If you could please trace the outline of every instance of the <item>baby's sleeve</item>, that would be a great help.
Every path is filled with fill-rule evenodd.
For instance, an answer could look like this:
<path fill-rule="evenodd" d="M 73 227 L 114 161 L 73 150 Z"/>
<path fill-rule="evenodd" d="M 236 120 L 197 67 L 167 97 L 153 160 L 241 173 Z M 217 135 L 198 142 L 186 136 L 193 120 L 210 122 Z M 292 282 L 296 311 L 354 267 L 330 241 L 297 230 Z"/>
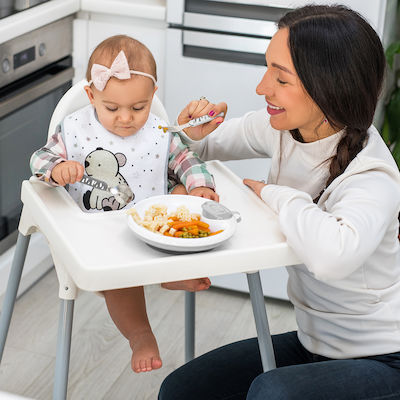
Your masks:
<path fill-rule="evenodd" d="M 45 146 L 34 152 L 30 160 L 30 167 L 33 175 L 37 177 L 41 180 L 53 186 L 59 186 L 55 181 L 51 179 L 51 173 L 53 168 L 59 163 L 67 160 L 66 148 L 62 138 L 62 125 L 58 125 L 55 132 L 48 141 Z"/>
<path fill-rule="evenodd" d="M 171 137 L 168 170 L 168 175 L 175 177 L 177 181 L 181 182 L 185 187 L 188 193 L 193 189 L 197 187 L 208 187 L 215 190 L 215 186 L 213 177 L 206 168 L 206 164 L 197 156 L 197 154 L 189 150 L 187 146 L 182 142 L 178 134 L 172 132 Z"/>

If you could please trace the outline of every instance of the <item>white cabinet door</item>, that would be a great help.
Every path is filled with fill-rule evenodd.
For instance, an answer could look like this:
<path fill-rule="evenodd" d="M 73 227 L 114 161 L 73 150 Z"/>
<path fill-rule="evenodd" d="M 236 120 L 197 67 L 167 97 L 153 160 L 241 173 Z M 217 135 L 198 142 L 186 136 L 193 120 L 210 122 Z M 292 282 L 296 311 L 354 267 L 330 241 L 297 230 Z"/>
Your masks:
<path fill-rule="evenodd" d="M 166 26 L 165 22 L 137 18 L 121 17 L 109 15 L 110 16 L 87 20 L 75 20 L 74 35 L 74 53 L 78 59 L 75 63 L 76 73 L 75 81 L 84 78 L 86 71 L 86 67 L 90 54 L 99 43 L 105 39 L 113 35 L 124 34 L 132 37 L 140 41 L 146 45 L 152 53 L 156 61 L 157 66 L 158 84 L 159 88 L 157 94 L 163 102 L 164 90 L 164 71 Z"/>

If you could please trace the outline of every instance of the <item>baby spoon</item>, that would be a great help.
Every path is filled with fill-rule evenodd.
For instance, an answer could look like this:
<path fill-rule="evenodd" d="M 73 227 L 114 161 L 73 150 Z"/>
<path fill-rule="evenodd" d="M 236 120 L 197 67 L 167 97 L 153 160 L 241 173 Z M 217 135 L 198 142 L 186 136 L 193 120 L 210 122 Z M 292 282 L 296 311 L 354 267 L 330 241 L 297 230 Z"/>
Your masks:
<path fill-rule="evenodd" d="M 134 199 L 134 194 L 130 188 L 127 184 L 119 184 L 114 187 L 109 187 L 108 184 L 103 181 L 90 177 L 84 174 L 80 182 L 86 185 L 102 190 L 109 191 L 122 206 L 126 205 Z"/>
<path fill-rule="evenodd" d="M 158 128 L 163 130 L 165 132 L 179 132 L 186 128 L 191 127 L 193 127 L 204 124 L 218 117 L 223 117 L 224 113 L 222 112 L 212 117 L 208 115 L 206 115 L 193 119 L 186 123 L 181 125 L 177 125 L 166 127 L 158 126 Z"/>

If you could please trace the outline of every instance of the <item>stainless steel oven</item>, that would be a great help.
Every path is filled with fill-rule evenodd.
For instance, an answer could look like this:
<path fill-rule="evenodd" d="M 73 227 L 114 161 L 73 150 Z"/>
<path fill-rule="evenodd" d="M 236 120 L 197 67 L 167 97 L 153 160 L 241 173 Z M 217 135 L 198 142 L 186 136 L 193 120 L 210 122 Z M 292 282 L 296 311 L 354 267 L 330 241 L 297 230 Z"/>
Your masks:
<path fill-rule="evenodd" d="M 48 127 L 53 110 L 62 96 L 71 86 L 74 73 L 72 65 L 72 17 L 67 17 L 20 36 L 0 45 L 0 254 L 12 246 L 15 241 L 17 227 L 22 206 L 20 199 L 20 189 L 22 180 L 29 178 L 31 174 L 29 166 L 30 155 L 46 143 Z"/>

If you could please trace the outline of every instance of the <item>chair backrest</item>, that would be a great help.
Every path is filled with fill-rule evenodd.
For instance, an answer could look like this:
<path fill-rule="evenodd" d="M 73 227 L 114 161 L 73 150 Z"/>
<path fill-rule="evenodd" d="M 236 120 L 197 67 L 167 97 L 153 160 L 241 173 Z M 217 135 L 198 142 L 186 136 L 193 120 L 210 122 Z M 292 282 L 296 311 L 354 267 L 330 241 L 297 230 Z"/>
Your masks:
<path fill-rule="evenodd" d="M 48 132 L 48 139 L 55 133 L 56 126 L 69 114 L 89 104 L 89 100 L 83 87 L 89 83 L 84 79 L 83 79 L 72 86 L 64 95 L 58 103 L 53 112 L 50 122 Z M 154 95 L 151 107 L 151 112 L 169 124 L 169 121 L 167 113 L 162 103 L 158 97 Z"/>

